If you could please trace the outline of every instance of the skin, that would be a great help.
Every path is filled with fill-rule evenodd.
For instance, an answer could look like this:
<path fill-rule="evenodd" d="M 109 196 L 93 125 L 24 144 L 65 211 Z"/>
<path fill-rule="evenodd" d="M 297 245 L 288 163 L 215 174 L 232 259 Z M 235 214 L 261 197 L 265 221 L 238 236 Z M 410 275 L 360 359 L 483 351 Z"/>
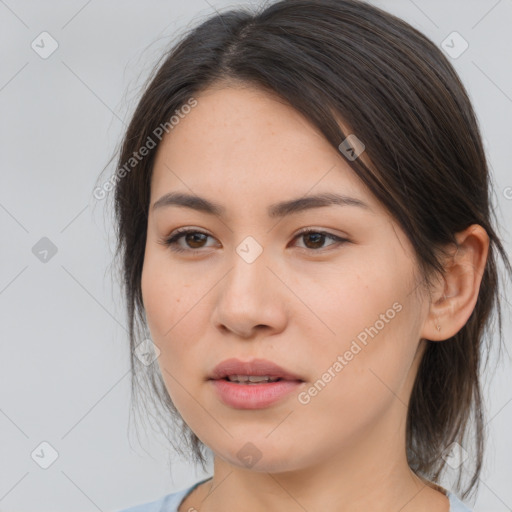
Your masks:
<path fill-rule="evenodd" d="M 302 511 L 347 512 L 364 511 L 449 511 L 449 499 L 433 485 L 416 477 L 407 464 L 405 442 L 407 405 L 426 339 L 441 342 L 461 330 L 475 306 L 488 248 L 488 236 L 478 224 L 457 235 L 460 248 L 446 264 L 447 271 L 430 296 L 421 285 L 413 250 L 403 231 L 354 173 L 344 159 L 300 113 L 267 92 L 248 86 L 223 84 L 197 95 L 198 105 L 161 141 L 153 171 L 142 285 L 143 299 L 152 340 L 161 352 L 158 361 L 169 394 L 186 423 L 214 453 L 214 477 L 187 496 L 178 510 L 208 512 L 235 509 L 242 502 L 244 511 Z M 299 402 L 295 393 L 268 408 L 256 410 L 233 409 L 219 400 L 207 378 L 212 369 L 225 358 L 266 358 L 303 377 L 302 391 L 309 389 L 347 349 L 359 333 L 376 322 L 396 302 L 403 307 L 307 405 Z M 278 220 L 267 217 L 267 205 L 280 201 L 333 190 L 363 200 L 371 209 L 333 205 L 307 210 Z M 176 206 L 151 210 L 156 200 L 170 191 L 193 193 L 222 204 L 227 210 L 223 217 Z M 196 253 L 178 253 L 158 242 L 183 226 L 209 234 L 206 239 L 180 238 L 178 245 Z M 264 249 L 260 256 L 249 265 L 235 249 L 249 235 Z M 254 444 L 262 458 L 250 468 L 236 454 L 247 442 Z M 341 244 L 329 238 L 295 237 L 302 228 L 313 228 L 349 239 Z"/>

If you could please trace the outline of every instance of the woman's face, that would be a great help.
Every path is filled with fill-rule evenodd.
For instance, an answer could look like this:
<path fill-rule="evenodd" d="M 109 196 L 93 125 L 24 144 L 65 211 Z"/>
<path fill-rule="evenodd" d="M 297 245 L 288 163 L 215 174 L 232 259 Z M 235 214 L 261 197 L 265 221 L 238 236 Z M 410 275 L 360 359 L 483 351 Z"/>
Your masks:
<path fill-rule="evenodd" d="M 214 454 L 232 465 L 263 471 L 284 471 L 308 467 L 353 448 L 390 451 L 405 446 L 405 422 L 408 401 L 421 352 L 421 340 L 429 306 L 422 294 L 411 246 L 402 231 L 349 167 L 347 161 L 295 110 L 265 93 L 253 88 L 210 89 L 196 98 L 198 103 L 161 141 L 152 176 L 148 230 L 142 278 L 143 299 L 152 340 L 161 352 L 158 361 L 169 394 L 186 423 Z M 300 382 L 273 384 L 231 384 L 209 380 L 215 366 L 231 357 L 246 362 L 255 359 L 267 359 L 300 378 Z M 358 201 L 303 208 L 280 210 L 280 215 L 269 215 L 272 205 L 322 194 L 338 194 Z M 223 208 L 215 214 L 199 209 L 171 204 L 152 205 L 168 193 L 196 195 Z M 247 393 L 237 402 L 230 390 L 225 399 L 217 392 L 221 386 L 236 391 L 235 386 L 243 386 Z M 171 247 L 160 242 L 173 236 L 178 228 L 186 228 L 196 233 L 182 236 Z M 268 386 L 289 391 L 274 401 L 263 400 L 270 392 Z M 314 233 L 298 236 L 306 227 Z"/>

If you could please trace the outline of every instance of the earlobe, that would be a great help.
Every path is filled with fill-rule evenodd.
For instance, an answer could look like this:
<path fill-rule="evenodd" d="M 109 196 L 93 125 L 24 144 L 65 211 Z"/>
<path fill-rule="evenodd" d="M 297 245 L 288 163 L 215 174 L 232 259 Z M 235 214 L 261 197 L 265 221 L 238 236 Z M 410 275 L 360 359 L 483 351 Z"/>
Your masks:
<path fill-rule="evenodd" d="M 421 336 L 432 341 L 443 341 L 455 336 L 467 322 L 473 311 L 478 298 L 482 277 L 486 266 L 489 243 L 489 238 L 485 230 L 479 225 L 475 224 L 456 234 L 457 247 L 450 253 L 443 276 L 435 290 L 435 298 L 430 304 L 429 314 L 425 320 Z"/>

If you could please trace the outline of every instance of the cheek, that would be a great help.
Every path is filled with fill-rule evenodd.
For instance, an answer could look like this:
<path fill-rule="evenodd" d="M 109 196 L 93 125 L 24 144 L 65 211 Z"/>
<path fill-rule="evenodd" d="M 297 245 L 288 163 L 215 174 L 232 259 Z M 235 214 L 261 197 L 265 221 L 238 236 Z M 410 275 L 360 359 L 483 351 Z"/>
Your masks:
<path fill-rule="evenodd" d="M 203 314 L 207 299 L 205 295 L 211 284 L 205 282 L 203 286 L 199 280 L 195 277 L 179 271 L 175 265 L 171 265 L 165 257 L 159 254 L 149 255 L 145 260 L 141 278 L 141 288 L 146 317 L 152 340 L 160 351 L 158 362 L 170 393 L 177 385 L 175 380 L 168 375 L 174 375 L 180 383 L 189 380 L 187 375 L 200 359 L 199 347 L 195 340 L 200 340 L 206 323 L 199 319 Z"/>
<path fill-rule="evenodd" d="M 149 328 L 154 338 L 160 339 L 165 332 L 165 323 L 169 330 L 169 313 L 173 307 L 169 304 L 172 299 L 172 288 L 169 286 L 167 274 L 160 271 L 159 267 L 155 264 L 152 258 L 146 256 L 141 277 L 141 287 L 143 303 Z"/>
<path fill-rule="evenodd" d="M 410 335 L 409 320 L 404 316 L 408 314 L 404 308 L 377 334 L 372 338 L 369 334 L 366 345 L 351 337 L 340 339 L 335 346 L 329 347 L 330 354 L 321 356 L 311 354 L 311 361 L 315 361 L 315 371 L 311 378 L 310 387 L 306 389 L 307 396 L 302 395 L 300 404 L 294 405 L 297 410 L 295 430 L 297 436 L 307 438 L 309 442 L 317 444 L 316 449 L 321 451 L 326 443 L 320 439 L 328 439 L 334 444 L 351 445 L 356 439 L 369 433 L 383 418 L 398 415 L 406 410 L 408 401 L 407 379 L 414 353 L 411 343 L 406 343 Z M 309 436 L 311 432 L 323 432 L 312 440 Z"/>
<path fill-rule="evenodd" d="M 186 397 L 181 397 L 179 382 L 183 382 L 186 365 L 186 358 L 191 355 L 190 345 L 183 343 L 183 331 L 187 318 L 184 308 L 186 301 L 182 298 L 187 294 L 182 291 L 187 285 L 176 282 L 176 276 L 167 270 L 156 264 L 154 259 L 149 258 L 145 261 L 141 279 L 141 287 L 147 322 L 153 343 L 157 346 L 160 352 L 157 362 L 167 390 L 173 402 L 180 410 L 186 406 Z"/>
<path fill-rule="evenodd" d="M 193 306 L 193 298 L 190 292 L 190 280 L 171 265 L 164 255 L 159 254 L 155 251 L 147 250 L 141 277 L 141 288 L 144 307 L 151 332 L 156 341 L 161 342 L 172 336 L 172 327 L 180 321 Z"/>
<path fill-rule="evenodd" d="M 333 352 L 342 353 L 350 349 L 351 342 L 356 339 L 364 346 L 365 341 L 377 340 L 391 335 L 404 316 L 403 312 L 412 286 L 412 269 L 407 266 L 405 261 L 395 259 L 393 253 L 380 254 L 378 258 L 373 251 L 369 256 L 354 251 L 354 257 L 344 259 L 342 264 L 307 277 L 302 277 L 295 283 L 295 292 L 301 297 L 307 297 L 307 304 L 311 313 L 304 317 L 303 328 L 316 324 L 317 334 L 314 346 L 316 359 L 321 352 L 330 356 Z"/>
<path fill-rule="evenodd" d="M 409 372 L 419 339 L 418 323 L 419 305 L 411 291 L 414 287 L 413 267 L 411 261 L 403 257 L 399 259 L 383 255 L 376 266 L 374 257 L 368 262 L 361 259 L 356 272 L 343 274 L 339 280 L 332 282 L 324 289 L 324 293 L 312 295 L 312 309 L 316 309 L 331 332 L 317 338 L 314 348 L 306 345 L 310 361 L 316 361 L 313 379 L 320 379 L 319 387 L 328 382 L 319 394 L 336 408 L 358 411 L 360 417 L 366 415 L 370 405 L 379 408 L 384 401 L 395 399 L 394 393 L 398 394 Z"/>

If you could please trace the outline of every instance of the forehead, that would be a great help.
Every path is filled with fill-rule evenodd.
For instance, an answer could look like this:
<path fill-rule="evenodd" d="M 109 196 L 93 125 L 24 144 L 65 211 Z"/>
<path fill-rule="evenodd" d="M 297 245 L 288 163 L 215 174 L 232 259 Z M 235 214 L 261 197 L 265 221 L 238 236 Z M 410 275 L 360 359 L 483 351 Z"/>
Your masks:
<path fill-rule="evenodd" d="M 250 159 L 263 162 L 267 160 L 266 155 L 270 152 L 273 159 L 279 154 L 284 159 L 292 159 L 299 149 L 301 153 L 314 150 L 317 157 L 319 151 L 330 151 L 330 146 L 318 130 L 296 110 L 274 94 L 248 86 L 207 89 L 196 97 L 197 105 L 176 124 L 163 139 L 160 149 L 173 151 L 184 145 L 188 149 L 199 149 L 198 153 L 188 154 L 189 158 L 199 158 L 203 155 L 212 153 L 227 160 L 241 157 L 246 161 Z"/>
<path fill-rule="evenodd" d="M 366 202 L 378 206 L 372 195 L 350 167 L 345 159 L 305 117 L 277 96 L 253 87 L 244 86 L 208 89 L 195 97 L 197 104 L 164 137 L 159 146 L 153 170 L 151 189 L 153 203 L 164 193 L 174 190 L 230 200 L 239 197 L 246 201 L 255 198 L 259 200 L 270 198 L 296 197 L 318 192 L 337 192 L 341 194 L 363 196 Z"/>

